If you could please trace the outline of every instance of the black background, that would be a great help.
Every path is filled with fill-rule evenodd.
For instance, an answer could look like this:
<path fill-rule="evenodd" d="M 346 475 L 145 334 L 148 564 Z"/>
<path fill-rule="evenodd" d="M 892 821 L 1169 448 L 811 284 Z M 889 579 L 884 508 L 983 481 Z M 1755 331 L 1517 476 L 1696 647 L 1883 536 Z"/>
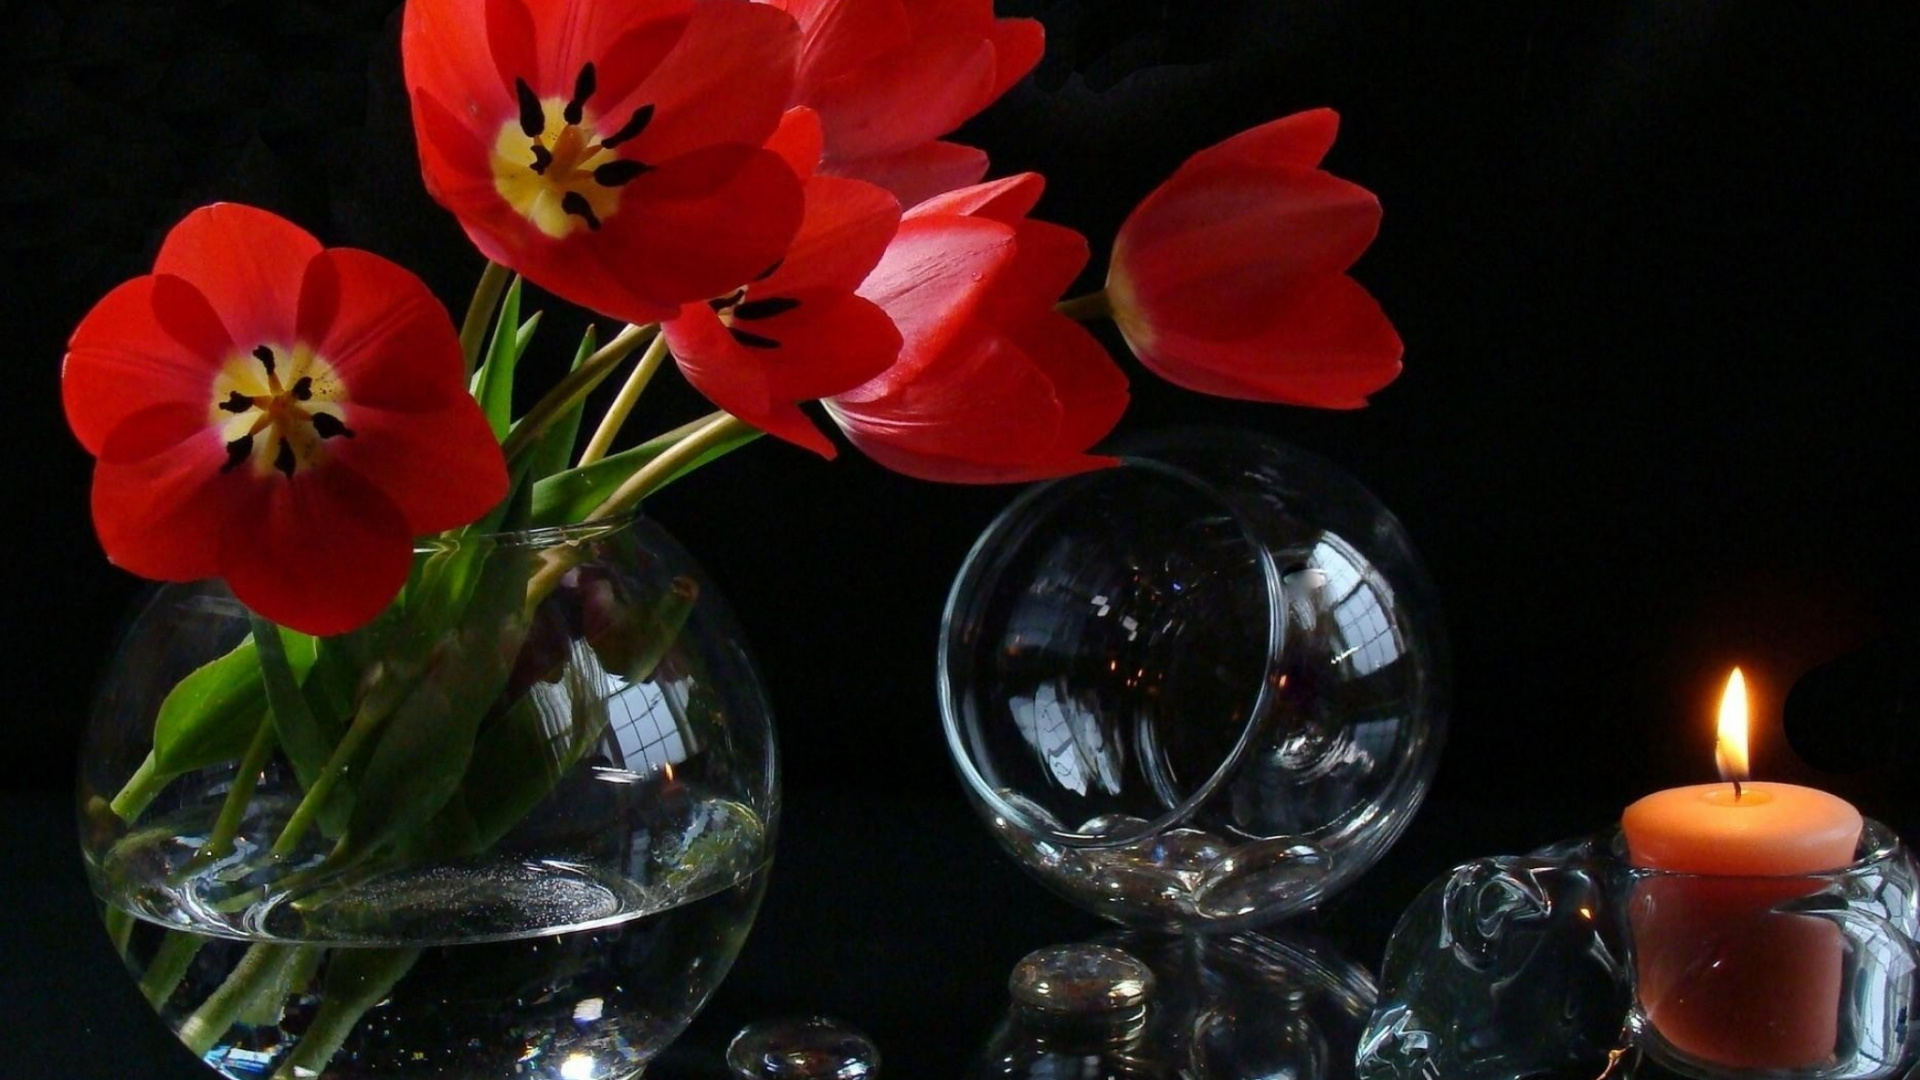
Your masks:
<path fill-rule="evenodd" d="M 1131 205 L 1189 153 L 1266 118 L 1328 104 L 1345 118 L 1328 168 L 1379 193 L 1386 224 L 1355 275 L 1380 298 L 1407 342 L 1406 373 L 1361 413 L 1325 413 L 1211 400 L 1165 385 L 1127 359 L 1136 397 L 1122 432 L 1180 423 L 1232 424 L 1267 431 L 1339 461 L 1395 510 L 1423 552 L 1444 599 L 1455 653 L 1455 724 L 1429 812 L 1387 864 L 1330 917 L 1371 964 L 1384 926 L 1422 878 L 1473 853 L 1518 849 L 1600 825 L 1644 791 L 1711 777 L 1711 708 L 1729 666 L 1743 664 L 1756 690 L 1758 773 L 1826 785 L 1906 830 L 1920 825 L 1909 760 L 1830 777 L 1798 765 L 1777 727 L 1782 695 L 1805 669 L 1897 627 L 1914 602 L 1916 236 L 1917 15 L 1908 5 L 1488 5 L 1250 0 L 1001 0 L 1000 11 L 1043 18 L 1051 48 L 1039 71 L 958 136 L 992 152 L 996 175 L 1037 168 L 1050 178 L 1040 214 L 1086 231 L 1101 252 Z M 4 874 L 10 941 L 38 961 L 70 955 L 44 934 L 94 932 L 60 905 L 82 896 L 62 808 L 88 695 L 138 583 L 104 564 L 87 521 L 88 459 L 63 428 L 57 374 L 65 334 L 103 292 L 146 269 L 166 227 L 198 203 L 230 198 L 278 210 L 333 244 L 366 247 L 413 267 L 458 311 L 481 262 L 420 186 L 398 66 L 396 5 L 346 0 L 55 5 L 6 3 L 0 161 L 5 270 L 4 484 L 8 823 L 34 835 Z M 1054 933 L 1090 928 L 998 862 L 964 812 L 932 701 L 934 647 L 945 590 L 970 542 L 1015 490 L 941 488 L 889 475 L 849 451 L 833 464 L 763 441 L 660 497 L 651 510 L 698 555 L 737 609 L 779 713 L 789 800 L 788 854 L 754 944 L 715 1009 L 722 1015 L 833 1004 L 908 1046 L 905 1061 L 950 1074 L 1010 959 Z M 84 1001 L 31 1015 L 49 1049 L 99 1030 Z M 648 400 L 643 420 L 670 427 L 701 409 L 681 384 Z M 551 320 L 538 347 L 548 367 L 563 364 L 579 321 Z M 7 959 L 10 999 L 26 1000 L 50 975 Z M 165 1056 L 164 1042 L 115 997 L 142 1049 Z M 60 902 L 29 897 L 48 880 Z"/>

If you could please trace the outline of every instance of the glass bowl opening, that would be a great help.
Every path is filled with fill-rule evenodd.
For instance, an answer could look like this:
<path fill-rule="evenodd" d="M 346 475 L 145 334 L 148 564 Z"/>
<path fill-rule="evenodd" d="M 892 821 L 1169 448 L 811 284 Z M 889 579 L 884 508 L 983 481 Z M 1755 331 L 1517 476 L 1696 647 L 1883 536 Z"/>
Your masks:
<path fill-rule="evenodd" d="M 942 631 L 939 673 L 943 722 L 953 755 L 974 794 L 990 809 L 1036 835 L 1072 847 L 1113 847 L 1171 827 L 1186 819 L 1224 783 L 1270 716 L 1286 634 L 1282 588 L 1274 563 L 1242 517 L 1211 485 L 1184 470 L 1142 458 L 1120 468 L 1068 478 L 1028 493 L 1007 509 L 977 542 L 951 592 Z"/>

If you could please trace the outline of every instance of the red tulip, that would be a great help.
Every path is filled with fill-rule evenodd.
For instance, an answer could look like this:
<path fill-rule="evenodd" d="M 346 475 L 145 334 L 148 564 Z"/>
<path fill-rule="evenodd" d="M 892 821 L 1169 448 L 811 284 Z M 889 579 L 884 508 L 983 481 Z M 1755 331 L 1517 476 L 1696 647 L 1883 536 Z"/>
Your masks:
<path fill-rule="evenodd" d="M 1032 19 L 995 19 L 991 0 L 760 0 L 794 15 L 804 33 L 795 103 L 819 110 L 826 128 L 824 173 L 868 180 L 890 189 L 908 207 L 931 195 L 980 181 L 987 169 L 987 155 L 975 149 L 937 140 L 992 103 L 1036 66 L 1044 47 L 1043 29 Z"/>
<path fill-rule="evenodd" d="M 1131 213 L 1116 238 L 1106 290 L 1115 321 L 1140 361 L 1162 376 L 1190 389 L 1226 397 L 1354 409 L 1401 371 L 1402 342 L 1375 300 L 1345 272 L 1377 234 L 1381 211 L 1373 194 L 1317 168 L 1338 131 L 1338 115 L 1322 108 L 1259 126 L 1193 156 Z"/>
<path fill-rule="evenodd" d="M 676 361 L 690 383 L 720 406 L 755 427 L 831 458 L 835 447 L 799 409 L 797 402 L 819 399 L 857 387 L 884 371 L 898 355 L 902 338 L 884 311 L 853 292 L 880 258 L 900 221 L 900 206 L 895 198 L 879 187 L 857 180 L 812 176 L 805 183 L 805 214 L 792 246 L 781 261 L 746 286 L 712 302 L 689 304 L 662 326 Z M 821 153 L 820 122 L 809 110 L 795 109 L 773 144 L 799 173 L 810 174 Z"/>
<path fill-rule="evenodd" d="M 781 257 L 803 212 L 799 181 L 765 144 L 791 96 L 800 35 L 790 16 L 740 0 L 408 0 L 401 45 L 425 180 L 434 197 L 455 214 L 481 252 L 558 295 L 612 317 L 642 323 L 672 316 L 683 303 L 724 294 Z"/>
<path fill-rule="evenodd" d="M 861 450 L 890 469 L 931 480 L 979 483 L 1021 481 L 1070 473 L 1112 464 L 1085 451 L 1113 428 L 1128 403 L 1126 380 L 1094 337 L 1052 307 L 1088 261 L 1086 240 L 1070 229 L 1026 218 L 1044 186 L 1038 174 L 1026 174 L 941 195 L 909 211 L 886 254 L 858 291 L 890 314 L 905 340 L 898 361 L 876 380 L 827 401 L 829 414 Z"/>
<path fill-rule="evenodd" d="M 97 458 L 91 499 L 96 530 L 110 560 L 139 576 L 175 581 L 224 576 L 238 598 L 268 619 L 311 634 L 339 634 L 367 622 L 398 593 L 410 570 L 413 537 L 470 523 L 504 497 L 507 479 L 501 452 L 483 415 L 465 388 L 461 349 L 448 314 L 416 276 L 363 250 L 324 249 L 312 236 L 277 216 L 245 206 L 219 203 L 193 212 L 170 231 L 151 273 L 114 289 L 89 312 L 72 336 L 61 379 L 67 418 L 83 446 Z"/>

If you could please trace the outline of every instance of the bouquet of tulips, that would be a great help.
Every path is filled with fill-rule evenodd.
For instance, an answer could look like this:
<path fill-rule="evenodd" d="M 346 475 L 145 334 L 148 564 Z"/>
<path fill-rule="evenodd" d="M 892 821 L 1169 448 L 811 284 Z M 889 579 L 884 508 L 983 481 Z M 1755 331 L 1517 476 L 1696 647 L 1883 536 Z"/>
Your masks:
<path fill-rule="evenodd" d="M 66 416 L 95 463 L 91 507 L 101 545 L 114 565 L 163 582 L 221 578 L 255 616 L 250 639 L 174 688 L 146 764 L 107 809 L 129 823 L 183 770 L 229 760 L 245 775 L 278 753 L 292 761 L 307 795 L 273 849 L 293 851 L 312 830 L 333 840 L 331 860 L 363 860 L 418 838 L 460 782 L 476 723 L 439 723 L 432 741 L 405 732 L 394 718 L 424 672 L 482 687 L 503 682 L 526 635 L 488 633 L 481 668 L 405 657 L 409 642 L 436 642 L 538 603 L 570 569 L 561 560 L 497 574 L 415 554 L 418 539 L 597 521 L 632 513 L 651 492 L 766 434 L 833 459 L 832 431 L 888 469 L 934 481 L 992 484 L 1058 476 L 1111 463 L 1093 451 L 1128 405 L 1128 376 L 1082 322 L 1111 318 L 1138 360 L 1158 376 L 1206 394 L 1334 408 L 1356 407 L 1399 372 L 1401 343 L 1379 306 L 1346 272 L 1376 234 L 1380 206 L 1369 192 L 1319 169 L 1338 125 L 1326 109 L 1275 120 L 1196 154 L 1131 212 L 1113 245 L 1103 290 L 1063 300 L 1090 258 L 1080 233 L 1034 216 L 1045 183 L 1037 173 L 990 179 L 986 154 L 942 138 L 1001 95 L 1041 58 L 1039 24 L 993 16 L 990 0 L 407 0 L 401 46 L 423 180 L 487 261 L 460 325 L 411 272 L 374 252 L 328 247 L 293 222 L 247 206 L 214 203 L 190 213 L 165 237 L 152 270 L 104 296 L 73 333 L 61 380 Z M 522 309 L 521 279 L 619 326 L 586 333 L 568 374 L 535 398 L 515 379 L 541 318 Z M 670 364 L 717 409 L 644 438 L 628 437 L 645 389 Z M 331 811 L 383 774 L 437 778 L 379 798 L 386 820 Z M 616 377 L 620 387 L 597 418 L 583 415 L 588 394 Z M 373 633 L 400 657 L 335 644 Z M 446 710 L 480 710 L 491 697 L 447 693 Z M 211 856 L 232 840 L 217 829 L 204 841 Z"/>

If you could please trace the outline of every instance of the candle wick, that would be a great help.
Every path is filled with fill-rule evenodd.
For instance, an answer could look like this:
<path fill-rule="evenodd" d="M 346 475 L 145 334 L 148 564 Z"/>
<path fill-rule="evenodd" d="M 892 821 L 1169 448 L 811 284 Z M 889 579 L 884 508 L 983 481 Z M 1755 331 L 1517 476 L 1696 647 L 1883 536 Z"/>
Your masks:
<path fill-rule="evenodd" d="M 1737 778 L 1732 780 L 1736 803 L 1741 800 L 1743 793 L 1741 781 Z"/>

